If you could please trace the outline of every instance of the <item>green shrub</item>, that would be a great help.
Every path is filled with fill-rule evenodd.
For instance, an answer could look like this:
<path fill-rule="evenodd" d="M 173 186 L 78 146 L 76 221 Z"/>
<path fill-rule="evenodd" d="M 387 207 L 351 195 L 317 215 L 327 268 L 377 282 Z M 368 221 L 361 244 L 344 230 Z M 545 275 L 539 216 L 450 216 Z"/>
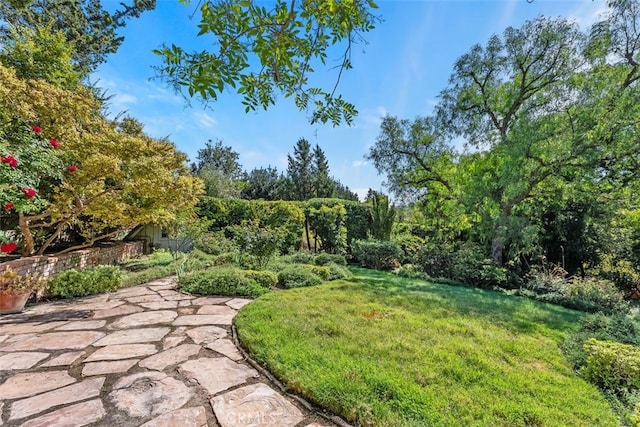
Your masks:
<path fill-rule="evenodd" d="M 114 291 L 123 287 L 122 272 L 118 267 L 105 265 L 80 270 L 72 269 L 64 271 L 55 275 L 49 279 L 46 290 L 46 294 L 53 296 L 66 298 L 77 297 L 107 292 Z"/>
<path fill-rule="evenodd" d="M 281 287 L 288 288 L 300 287 L 315 286 L 322 283 L 321 277 L 311 271 L 311 270 L 300 265 L 297 265 L 286 268 L 278 273 L 278 283 Z"/>
<path fill-rule="evenodd" d="M 339 265 L 346 266 L 347 264 L 345 256 L 340 254 L 321 253 L 316 256 L 313 261 L 316 265 L 323 266 L 331 263 Z"/>
<path fill-rule="evenodd" d="M 252 279 L 245 276 L 243 271 L 235 268 L 219 268 L 198 272 L 193 272 L 184 276 L 179 278 L 178 283 L 179 289 L 186 292 L 205 295 L 217 295 L 240 296 L 257 297 L 269 292 L 269 289 L 265 288 Z"/>
<path fill-rule="evenodd" d="M 352 254 L 355 259 L 361 266 L 379 270 L 391 270 L 400 267 L 400 260 L 402 257 L 402 251 L 396 243 L 389 241 L 367 240 L 355 240 L 352 246 Z"/>
<path fill-rule="evenodd" d="M 175 274 L 175 268 L 170 265 L 168 266 L 161 266 L 133 272 L 126 272 L 123 276 L 123 286 L 126 287 L 139 285 L 158 279 Z"/>
<path fill-rule="evenodd" d="M 278 281 L 278 277 L 274 272 L 262 270 L 263 271 L 248 270 L 243 271 L 244 276 L 251 279 L 255 281 L 262 286 L 268 288 L 277 286 Z"/>
<path fill-rule="evenodd" d="M 639 272 L 629 260 L 613 260 L 611 256 L 605 256 L 596 270 L 599 277 L 609 280 L 615 284 L 617 288 L 626 293 L 632 293 L 640 290 L 640 270 Z"/>
<path fill-rule="evenodd" d="M 315 257 L 313 253 L 307 252 L 297 252 L 290 255 L 282 257 L 281 258 L 282 261 L 290 261 L 297 264 L 314 264 Z"/>
<path fill-rule="evenodd" d="M 329 268 L 329 276 L 328 280 L 333 281 L 331 280 L 349 279 L 353 276 L 351 272 L 344 266 L 333 263 L 331 263 L 325 266 Z"/>
<path fill-rule="evenodd" d="M 422 237 L 406 233 L 405 233 L 394 236 L 392 240 L 402 248 L 403 254 L 403 259 L 400 261 L 405 264 L 408 263 L 412 263 L 416 262 L 416 257 L 420 250 L 425 245 L 425 241 Z"/>
<path fill-rule="evenodd" d="M 128 271 L 133 271 L 131 272 L 139 271 L 161 266 L 166 266 L 172 263 L 175 260 L 170 251 L 162 249 L 153 252 L 147 256 L 131 259 L 126 261 L 121 264 L 121 267 Z"/>
<path fill-rule="evenodd" d="M 425 279 L 429 276 L 417 270 L 415 266 L 411 264 L 405 264 L 398 269 L 393 272 L 401 277 L 410 278 Z"/>
<path fill-rule="evenodd" d="M 622 390 L 630 391 L 640 389 L 640 350 L 637 346 L 610 341 L 603 341 L 591 338 L 584 344 L 584 349 L 587 356 L 587 364 L 582 373 L 586 379 L 603 389 L 618 392 Z"/>
<path fill-rule="evenodd" d="M 580 328 L 575 332 L 567 336 L 562 345 L 562 351 L 565 356 L 574 369 L 578 370 L 582 368 L 586 365 L 586 355 L 584 351 L 584 344 L 590 338 L 595 338 L 602 341 L 614 341 L 627 344 L 640 345 L 640 325 L 637 320 L 630 316 L 621 312 L 616 312 L 610 315 L 602 313 L 598 313 L 587 316 L 580 321 Z"/>
<path fill-rule="evenodd" d="M 299 267 L 303 268 L 308 270 L 319 277 L 324 281 L 326 281 L 330 280 L 330 276 L 331 272 L 330 268 L 327 266 L 320 266 L 305 264 L 300 264 Z"/>
<path fill-rule="evenodd" d="M 624 296 L 622 292 L 617 289 L 613 282 L 601 279 L 588 277 L 584 278 L 574 277 L 568 286 L 566 296 L 594 303 L 607 308 L 615 308 L 624 302 Z"/>
<path fill-rule="evenodd" d="M 208 232 L 201 235 L 193 241 L 193 247 L 209 255 L 219 255 L 233 250 L 234 246 L 232 242 L 227 239 L 222 231 L 215 232 Z"/>
<path fill-rule="evenodd" d="M 421 249 L 416 256 L 416 264 L 431 277 L 452 279 L 470 285 L 483 287 L 502 286 L 507 283 L 506 269 L 495 265 L 488 259 L 484 257 L 484 249 L 471 242 L 466 242 L 457 248 L 452 246 L 430 244 Z"/>

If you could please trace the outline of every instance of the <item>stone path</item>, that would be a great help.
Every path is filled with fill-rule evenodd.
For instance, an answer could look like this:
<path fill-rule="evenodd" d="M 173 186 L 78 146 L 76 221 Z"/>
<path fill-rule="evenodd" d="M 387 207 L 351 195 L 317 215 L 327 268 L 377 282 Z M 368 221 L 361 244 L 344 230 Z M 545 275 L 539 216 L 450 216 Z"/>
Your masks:
<path fill-rule="evenodd" d="M 297 401 L 277 391 L 277 387 L 247 362 L 232 340 L 231 331 L 232 320 L 238 309 L 251 300 L 223 297 L 198 297 L 177 292 L 172 277 L 112 293 L 75 300 L 41 304 L 28 308 L 24 313 L 0 317 L 0 425 L 29 427 L 86 426 L 202 427 L 207 426 L 234 427 L 250 426 L 299 427 L 335 426 Z"/>

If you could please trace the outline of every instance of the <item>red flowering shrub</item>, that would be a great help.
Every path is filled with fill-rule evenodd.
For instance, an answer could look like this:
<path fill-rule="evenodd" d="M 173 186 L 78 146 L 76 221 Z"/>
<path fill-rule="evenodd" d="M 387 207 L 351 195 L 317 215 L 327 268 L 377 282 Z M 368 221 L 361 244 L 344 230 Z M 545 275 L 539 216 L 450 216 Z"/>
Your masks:
<path fill-rule="evenodd" d="M 15 120 L 4 128 L 0 128 L 0 187 L 0 200 L 3 216 L 15 217 L 24 214 L 32 214 L 42 211 L 49 203 L 49 195 L 62 183 L 64 167 L 64 153 L 56 150 L 61 144 L 53 138 L 48 139 L 43 136 L 43 129 L 38 126 L 30 126 Z M 2 243 L 2 253 L 9 253 L 16 250 L 17 244 L 13 233 L 0 230 L 0 243 Z M 78 169 L 73 165 L 73 171 Z M 40 198 L 41 192 L 45 196 Z"/>
<path fill-rule="evenodd" d="M 75 172 L 77 169 L 78 168 L 74 165 L 69 165 L 67 168 L 68 171 L 71 172 Z"/>
<path fill-rule="evenodd" d="M 0 245 L 0 252 L 5 253 L 10 253 L 16 250 L 17 248 L 17 244 L 14 242 L 10 242 L 12 243 L 5 243 Z"/>

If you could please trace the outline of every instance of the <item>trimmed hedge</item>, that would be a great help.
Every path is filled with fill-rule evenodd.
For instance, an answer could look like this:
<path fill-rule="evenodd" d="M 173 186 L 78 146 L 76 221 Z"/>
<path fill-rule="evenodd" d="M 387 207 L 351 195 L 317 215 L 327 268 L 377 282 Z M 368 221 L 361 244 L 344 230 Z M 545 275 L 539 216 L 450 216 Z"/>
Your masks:
<path fill-rule="evenodd" d="M 119 267 L 105 265 L 80 270 L 72 269 L 64 271 L 55 275 L 49 279 L 45 292 L 47 295 L 66 298 L 78 297 L 95 294 L 103 293 L 117 290 L 123 286 L 123 274 Z"/>
<path fill-rule="evenodd" d="M 271 290 L 262 286 L 252 278 L 246 277 L 243 271 L 235 268 L 219 268 L 215 269 L 191 273 L 181 277 L 178 280 L 178 288 L 183 291 L 195 294 L 208 295 L 243 296 L 251 297 L 255 298 L 269 292 Z"/>
<path fill-rule="evenodd" d="M 352 254 L 356 261 L 363 267 L 381 270 L 391 270 L 400 267 L 400 261 L 403 257 L 403 253 L 400 247 L 395 243 L 391 241 L 367 240 L 358 240 L 353 242 Z"/>
<path fill-rule="evenodd" d="M 289 267 L 283 270 L 278 273 L 278 284 L 285 288 L 289 288 L 313 286 L 320 285 L 323 281 L 320 277 L 309 269 L 302 265 L 297 265 L 295 266 Z"/>

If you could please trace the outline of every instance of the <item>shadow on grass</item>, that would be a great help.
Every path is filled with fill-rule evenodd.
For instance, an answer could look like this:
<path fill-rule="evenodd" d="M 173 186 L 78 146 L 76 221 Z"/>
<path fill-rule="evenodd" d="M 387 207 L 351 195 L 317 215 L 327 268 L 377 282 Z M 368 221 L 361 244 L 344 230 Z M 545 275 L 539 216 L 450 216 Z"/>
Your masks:
<path fill-rule="evenodd" d="M 535 331 L 543 332 L 549 329 L 562 332 L 569 328 L 575 328 L 576 322 L 585 314 L 554 305 L 543 303 L 520 297 L 506 295 L 496 291 L 437 283 L 425 280 L 400 277 L 391 273 L 352 267 L 354 277 L 349 281 L 362 289 L 371 292 L 390 305 L 402 305 L 404 309 L 415 311 L 436 306 L 443 309 L 450 310 L 464 316 L 480 317 L 492 323 L 498 324 L 515 332 L 528 333 Z"/>

